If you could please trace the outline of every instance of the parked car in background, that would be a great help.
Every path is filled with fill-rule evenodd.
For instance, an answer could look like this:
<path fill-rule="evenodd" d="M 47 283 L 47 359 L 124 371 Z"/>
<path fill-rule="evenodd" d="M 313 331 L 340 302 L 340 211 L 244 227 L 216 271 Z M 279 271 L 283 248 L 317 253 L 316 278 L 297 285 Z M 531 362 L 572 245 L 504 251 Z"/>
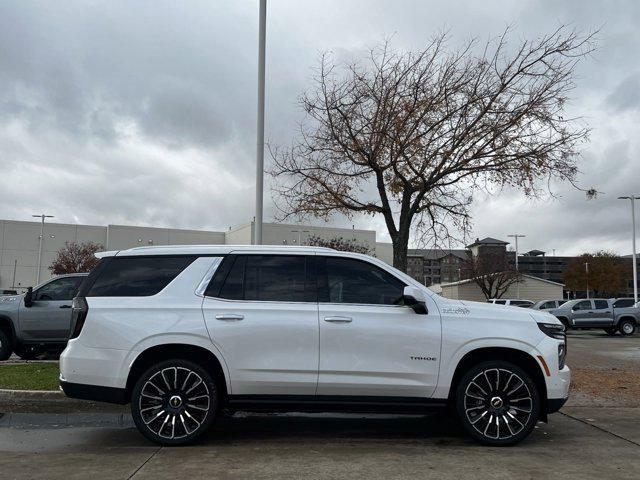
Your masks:
<path fill-rule="evenodd" d="M 88 275 L 84 273 L 72 274 L 57 276 L 33 288 L 29 287 L 24 295 L 0 296 L 0 360 L 7 360 L 13 352 L 24 359 L 31 359 L 46 351 L 60 352 L 64 349 L 70 332 L 72 300 L 75 296 L 82 281 Z"/>
<path fill-rule="evenodd" d="M 518 307 L 529 308 L 533 306 L 534 302 L 529 300 L 513 299 L 490 299 L 486 302 L 498 305 L 516 306 Z"/>
<path fill-rule="evenodd" d="M 633 335 L 640 320 L 640 309 L 633 307 L 621 307 L 615 305 L 627 305 L 626 299 L 577 299 L 568 301 L 556 309 L 547 311 L 555 316 L 568 328 L 593 329 L 593 328 L 604 329 L 607 334 L 614 335 L 619 331 L 622 335 Z"/>
<path fill-rule="evenodd" d="M 540 300 L 530 307 L 536 310 L 549 310 L 558 308 L 568 300 L 562 299 L 552 299 L 550 300 Z"/>
<path fill-rule="evenodd" d="M 488 445 L 510 445 L 525 439 L 537 423 L 563 406 L 568 394 L 571 370 L 565 365 L 566 337 L 562 323 L 544 312 L 526 311 L 440 297 L 406 274 L 373 257 L 317 247 L 231 246 L 173 246 L 137 248 L 100 254 L 101 261 L 83 283 L 73 303 L 72 335 L 60 359 L 60 384 L 67 396 L 131 405 L 132 418 L 142 434 L 158 444 L 173 445 L 193 442 L 209 428 L 221 409 L 247 411 L 329 411 L 419 413 L 448 407 L 457 413 L 463 427 L 475 440 Z"/>

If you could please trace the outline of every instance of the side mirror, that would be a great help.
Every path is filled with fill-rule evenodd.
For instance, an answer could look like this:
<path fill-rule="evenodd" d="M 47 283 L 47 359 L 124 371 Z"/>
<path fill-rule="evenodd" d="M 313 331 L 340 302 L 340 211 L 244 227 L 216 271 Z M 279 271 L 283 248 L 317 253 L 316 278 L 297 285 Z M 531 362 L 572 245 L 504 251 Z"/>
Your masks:
<path fill-rule="evenodd" d="M 426 297 L 425 293 L 418 288 L 413 286 L 405 286 L 403 293 L 403 301 L 404 305 L 411 307 L 415 313 L 423 315 L 428 313 L 428 310 L 426 306 Z"/>
<path fill-rule="evenodd" d="M 24 304 L 26 308 L 29 308 L 33 306 L 33 287 L 28 287 L 26 292 L 24 296 Z"/>

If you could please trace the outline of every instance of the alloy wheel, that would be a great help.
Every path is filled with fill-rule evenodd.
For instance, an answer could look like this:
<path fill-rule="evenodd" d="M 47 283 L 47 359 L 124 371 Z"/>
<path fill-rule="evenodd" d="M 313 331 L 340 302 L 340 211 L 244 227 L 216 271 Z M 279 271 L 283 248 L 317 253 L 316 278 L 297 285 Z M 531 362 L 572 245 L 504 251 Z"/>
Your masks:
<path fill-rule="evenodd" d="M 207 384 L 199 374 L 188 368 L 179 366 L 163 368 L 147 379 L 142 388 L 138 400 L 139 413 L 144 424 L 149 430 L 162 439 L 177 440 L 187 437 L 197 431 L 207 418 L 212 407 L 211 395 Z"/>
<path fill-rule="evenodd" d="M 507 369 L 499 368 L 484 369 L 472 379 L 466 387 L 464 394 L 464 413 L 470 425 L 482 436 L 492 440 L 507 440 L 521 433 L 526 427 L 533 411 L 533 397 L 528 385 L 519 375 Z"/>

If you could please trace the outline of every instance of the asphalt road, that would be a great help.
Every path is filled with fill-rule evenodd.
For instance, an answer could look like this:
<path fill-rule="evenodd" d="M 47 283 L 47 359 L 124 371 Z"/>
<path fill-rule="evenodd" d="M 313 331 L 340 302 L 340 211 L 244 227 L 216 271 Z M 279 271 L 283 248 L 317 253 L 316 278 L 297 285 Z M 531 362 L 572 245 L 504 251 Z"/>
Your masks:
<path fill-rule="evenodd" d="M 527 440 L 515 448 L 487 448 L 476 445 L 465 436 L 453 421 L 441 416 L 424 417 L 293 415 L 281 416 L 253 415 L 220 419 L 205 440 L 197 446 L 176 448 L 160 448 L 147 442 L 131 427 L 128 416 L 101 416 L 102 420 L 85 416 L 8 415 L 0 420 L 0 479 L 46 478 L 51 479 L 188 479 L 192 478 L 225 479 L 381 479 L 437 477 L 442 479 L 479 478 L 497 479 L 530 478 L 555 478 L 571 479 L 604 478 L 637 479 L 640 466 L 640 432 L 638 409 L 619 410 L 615 409 L 574 407 L 553 416 L 549 424 L 541 424 Z"/>
<path fill-rule="evenodd" d="M 573 400 L 560 413 L 552 415 L 548 424 L 541 424 L 524 443 L 511 448 L 490 448 L 478 446 L 469 439 L 454 421 L 442 415 L 422 417 L 347 415 L 237 415 L 232 418 L 220 418 L 206 438 L 199 445 L 177 448 L 160 448 L 144 439 L 135 429 L 128 414 L 85 413 L 81 414 L 0 414 L 0 479 L 155 479 L 334 479 L 385 479 L 406 478 L 471 479 L 556 478 L 571 479 L 637 478 L 640 467 L 640 408 L 576 406 L 592 404 Z M 610 377 L 612 369 L 640 370 L 640 334 L 630 338 L 608 337 L 597 332 L 575 332 L 570 335 L 568 363 L 575 369 L 587 367 L 602 379 Z"/>

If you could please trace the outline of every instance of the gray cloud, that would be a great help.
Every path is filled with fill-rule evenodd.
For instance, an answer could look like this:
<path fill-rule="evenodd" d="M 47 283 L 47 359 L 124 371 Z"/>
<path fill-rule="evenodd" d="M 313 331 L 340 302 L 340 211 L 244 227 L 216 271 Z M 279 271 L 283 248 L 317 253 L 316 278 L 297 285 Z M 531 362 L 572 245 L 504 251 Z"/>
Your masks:
<path fill-rule="evenodd" d="M 69 0 L 60 5 L 48 1 L 0 1 L 0 159 L 3 165 L 0 210 L 1 218 L 27 219 L 36 211 L 46 210 L 62 221 L 97 223 L 133 223 L 194 228 L 221 228 L 251 219 L 253 212 L 256 76 L 257 6 L 252 2 L 97 1 L 89 3 Z M 289 143 L 302 116 L 295 102 L 308 83 L 321 51 L 332 50 L 342 56 L 354 55 L 390 36 L 398 48 L 420 48 L 434 32 L 448 28 L 453 46 L 473 36 L 485 40 L 512 24 L 515 38 L 535 38 L 566 22 L 586 31 L 600 26 L 600 49 L 581 66 L 569 114 L 582 115 L 593 128 L 592 140 L 582 153 L 580 184 L 605 193 L 589 203 L 582 193 L 566 185 L 553 186 L 558 198 L 531 202 L 510 190 L 490 199 L 476 199 L 474 235 L 504 236 L 516 229 L 528 235 L 525 245 L 568 253 L 585 249 L 612 248 L 627 253 L 628 209 L 615 197 L 638 188 L 638 61 L 640 2 L 619 2 L 611 9 L 605 1 L 454 2 L 335 0 L 292 1 L 276 0 L 269 2 L 267 86 L 267 136 L 271 143 Z M 367 217 L 351 220 L 336 218 L 336 224 L 377 228 L 382 239 L 386 237 L 381 219 Z M 267 194 L 266 207 L 269 218 L 274 213 L 272 200 Z"/>

